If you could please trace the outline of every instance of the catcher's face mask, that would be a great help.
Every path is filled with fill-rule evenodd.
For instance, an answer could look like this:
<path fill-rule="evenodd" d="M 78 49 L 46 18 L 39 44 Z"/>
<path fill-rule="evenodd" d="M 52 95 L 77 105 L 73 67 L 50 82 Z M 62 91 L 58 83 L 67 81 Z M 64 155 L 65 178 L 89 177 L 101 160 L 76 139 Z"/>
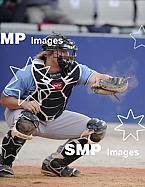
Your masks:
<path fill-rule="evenodd" d="M 53 33 L 55 34 L 50 35 L 43 39 L 42 47 L 43 51 L 48 51 L 52 50 L 54 58 L 57 58 L 57 61 L 61 69 L 67 69 L 74 64 L 74 63 L 76 56 L 76 50 L 78 49 L 74 41 L 63 36 L 64 35 Z"/>

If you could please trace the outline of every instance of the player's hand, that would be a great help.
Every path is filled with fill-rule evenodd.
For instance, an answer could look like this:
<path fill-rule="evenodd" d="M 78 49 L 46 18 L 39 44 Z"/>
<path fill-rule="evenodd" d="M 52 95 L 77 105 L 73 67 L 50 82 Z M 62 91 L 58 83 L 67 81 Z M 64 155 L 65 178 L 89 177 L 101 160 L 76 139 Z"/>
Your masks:
<path fill-rule="evenodd" d="M 28 103 L 28 101 L 24 101 L 21 106 L 22 106 L 22 108 L 31 112 L 35 114 L 39 113 L 41 110 L 40 106 L 37 102 L 33 101 L 29 101 Z"/>

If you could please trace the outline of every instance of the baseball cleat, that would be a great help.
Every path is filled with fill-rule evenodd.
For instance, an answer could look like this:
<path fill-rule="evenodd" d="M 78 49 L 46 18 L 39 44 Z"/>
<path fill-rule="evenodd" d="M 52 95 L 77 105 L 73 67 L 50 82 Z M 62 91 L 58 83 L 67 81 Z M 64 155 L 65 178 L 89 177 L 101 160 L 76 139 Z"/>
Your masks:
<path fill-rule="evenodd" d="M 63 170 L 56 170 L 56 168 L 52 168 L 49 164 L 49 163 L 47 164 L 43 163 L 42 166 L 41 173 L 47 176 L 56 177 L 56 176 L 65 177 L 77 176 L 81 174 L 81 171 L 75 168 L 67 166 L 63 168 L 61 169 Z"/>
<path fill-rule="evenodd" d="M 0 164 L 0 177 L 6 177 L 11 178 L 9 177 L 14 177 L 14 173 L 10 166 Z"/>

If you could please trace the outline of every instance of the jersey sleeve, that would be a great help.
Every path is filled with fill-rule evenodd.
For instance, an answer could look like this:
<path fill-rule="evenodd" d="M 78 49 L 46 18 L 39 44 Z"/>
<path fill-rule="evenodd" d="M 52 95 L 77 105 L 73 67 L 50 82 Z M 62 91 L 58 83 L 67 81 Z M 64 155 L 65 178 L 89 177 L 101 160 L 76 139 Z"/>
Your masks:
<path fill-rule="evenodd" d="M 79 64 L 81 69 L 81 74 L 80 79 L 78 83 L 80 85 L 87 85 L 88 82 L 91 76 L 95 71 L 91 69 L 85 65 Z"/>
<path fill-rule="evenodd" d="M 33 89 L 35 86 L 34 81 L 32 77 L 30 67 L 28 67 L 28 69 L 24 71 L 20 70 L 17 71 L 15 75 L 15 76 L 12 77 L 12 78 L 6 86 L 4 90 L 3 89 L 3 94 L 6 96 L 12 96 L 17 98 L 21 98 L 25 99 L 29 94 L 29 90 Z"/>

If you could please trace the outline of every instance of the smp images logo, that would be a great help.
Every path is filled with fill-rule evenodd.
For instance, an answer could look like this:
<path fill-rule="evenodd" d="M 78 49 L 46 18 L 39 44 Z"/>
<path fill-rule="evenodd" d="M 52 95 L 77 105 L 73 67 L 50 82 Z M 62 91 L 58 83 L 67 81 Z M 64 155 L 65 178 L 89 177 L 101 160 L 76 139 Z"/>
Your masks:
<path fill-rule="evenodd" d="M 69 156 L 72 155 L 82 155 L 80 156 L 85 155 L 97 155 L 95 154 L 101 151 L 101 145 L 97 144 L 93 144 L 89 145 L 90 144 L 84 144 L 83 146 L 80 144 L 76 144 L 76 146 L 73 144 L 69 144 L 71 143 L 65 145 L 65 154 Z M 91 145 L 91 150 L 90 148 Z"/>
<path fill-rule="evenodd" d="M 33 63 L 32 62 L 32 58 L 30 56 L 27 60 L 25 67 L 21 69 L 13 66 L 10 66 L 10 68 L 14 76 L 15 80 L 9 83 L 5 88 L 6 89 L 11 90 L 17 92 L 18 92 L 18 104 L 19 106 L 24 102 L 27 100 L 29 100 L 29 98 L 31 98 L 36 101 L 40 106 L 42 104 L 38 103 L 39 102 L 32 97 L 34 96 L 28 95 L 22 102 L 21 99 L 21 90 L 17 88 L 13 88 L 13 84 L 15 84 L 15 82 L 19 81 L 19 80 L 16 73 L 14 71 L 16 70 L 21 72 L 25 72 L 27 70 L 29 62 Z M 44 68 L 46 68 L 50 67 L 48 66 L 46 67 Z"/>
<path fill-rule="evenodd" d="M 140 47 L 145 47 L 145 43 L 142 43 L 142 41 L 145 41 L 143 40 L 142 39 L 140 43 L 140 41 L 138 37 L 140 37 L 140 36 L 145 34 L 145 27 L 144 29 L 143 25 L 141 25 L 138 31 L 137 31 L 133 33 L 131 33 L 129 34 L 134 41 L 134 49 L 136 49 Z"/>
<path fill-rule="evenodd" d="M 6 44 L 21 44 L 19 43 L 23 41 L 27 38 L 26 37 L 25 33 L 1 33 L 1 39 L 0 44 L 3 44 L 1 45 Z"/>
<path fill-rule="evenodd" d="M 42 42 L 42 44 L 47 44 L 49 46 L 58 45 L 56 44 L 60 45 L 63 44 L 63 39 L 61 38 L 47 38 L 49 39 L 45 38 L 44 38 Z"/>
<path fill-rule="evenodd" d="M 127 140 L 129 137 L 133 137 L 136 141 L 139 141 L 139 131 L 145 131 L 145 127 L 144 126 L 140 124 L 142 120 L 144 117 L 144 115 L 137 116 L 135 117 L 133 112 L 132 109 L 130 109 L 126 117 L 124 116 L 119 115 L 117 116 L 119 120 L 122 123 L 113 130 L 118 131 L 122 131 L 123 133 L 123 141 Z M 133 119 L 133 123 L 135 124 L 132 125 L 128 125 L 124 122 L 128 122 L 129 118 L 132 118 Z"/>
<path fill-rule="evenodd" d="M 123 141 L 125 141 L 130 137 L 131 139 L 131 137 L 137 141 L 139 141 L 139 131 L 145 131 L 145 127 L 144 126 L 140 124 L 142 120 L 144 117 L 144 115 L 135 116 L 132 109 L 131 108 L 128 112 L 127 116 L 117 115 L 118 118 L 121 123 L 121 124 L 114 129 L 116 131 L 122 131 L 123 133 Z M 122 149 L 119 149 L 113 149 L 107 148 L 107 156 L 109 156 L 114 157 L 114 156 L 118 157 L 122 157 L 126 158 L 135 157 L 139 156 L 140 154 L 139 150 L 134 147 L 136 146 L 133 146 L 133 149 L 130 149 L 131 148 L 130 145 L 128 150 L 127 148 L 126 150 L 127 143 L 126 141 L 126 145 L 124 150 L 124 148 L 123 149 L 121 148 L 121 144 L 120 143 L 120 147 L 118 147 Z M 128 124 L 126 123 L 130 121 L 128 120 L 133 120 L 133 124 L 129 123 Z M 122 145 L 124 147 L 124 142 Z"/>

